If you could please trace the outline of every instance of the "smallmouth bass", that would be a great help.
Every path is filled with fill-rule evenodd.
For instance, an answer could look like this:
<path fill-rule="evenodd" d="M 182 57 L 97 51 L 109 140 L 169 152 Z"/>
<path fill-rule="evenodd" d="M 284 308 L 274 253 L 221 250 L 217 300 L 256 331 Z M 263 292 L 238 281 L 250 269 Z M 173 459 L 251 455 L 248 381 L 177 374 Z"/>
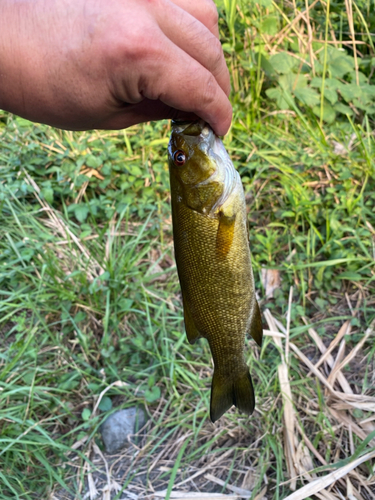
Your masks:
<path fill-rule="evenodd" d="M 172 122 L 172 132 L 168 148 L 174 244 L 177 267 L 182 292 L 185 326 L 188 339 L 193 345 L 201 336 L 208 340 L 214 363 L 214 371 L 211 389 L 210 418 L 214 423 L 233 405 L 248 416 L 254 411 L 255 399 L 251 378 L 244 354 L 245 337 L 249 333 L 260 347 L 263 334 L 259 307 L 256 300 L 248 237 L 246 206 L 242 182 L 221 141 L 207 124 L 201 121 L 191 122 Z"/>

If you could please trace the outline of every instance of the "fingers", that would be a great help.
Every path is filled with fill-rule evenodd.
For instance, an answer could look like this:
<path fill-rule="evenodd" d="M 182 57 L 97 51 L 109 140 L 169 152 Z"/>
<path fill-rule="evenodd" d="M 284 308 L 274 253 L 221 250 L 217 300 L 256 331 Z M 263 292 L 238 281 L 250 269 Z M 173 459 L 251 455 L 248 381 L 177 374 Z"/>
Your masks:
<path fill-rule="evenodd" d="M 159 100 L 174 109 L 195 114 L 209 123 L 218 135 L 223 135 L 228 131 L 232 116 L 232 109 L 227 96 L 212 73 L 195 59 L 171 41 L 165 37 L 160 47 L 153 47 L 158 57 L 152 57 L 148 62 L 141 92 L 144 97 L 154 100 Z"/>
<path fill-rule="evenodd" d="M 216 6 L 212 0 L 193 0 L 171 0 L 174 4 L 190 14 L 203 24 L 213 35 L 219 38 L 218 21 L 218 14 Z"/>
<path fill-rule="evenodd" d="M 230 83 L 229 72 L 224 57 L 221 45 L 217 37 L 199 20 L 191 14 L 173 3 L 169 2 L 170 7 L 167 15 L 164 11 L 162 16 L 158 11 L 158 22 L 160 27 L 164 33 L 172 42 L 207 69 L 213 75 L 225 94 L 229 95 L 230 89 Z M 186 0 L 177 0 L 182 3 L 187 3 Z"/>
<path fill-rule="evenodd" d="M 198 118 L 195 114 L 178 110 L 171 107 L 160 101 L 145 99 L 142 102 L 124 107 L 117 110 L 116 114 L 112 114 L 103 120 L 98 121 L 93 124 L 92 128 L 107 129 L 122 129 L 143 122 L 160 120 L 164 119 L 189 120 L 195 120 Z"/>
<path fill-rule="evenodd" d="M 166 105 L 162 112 L 172 109 L 195 114 L 209 123 L 218 135 L 223 135 L 228 131 L 233 113 L 227 95 L 229 91 L 229 75 L 218 39 L 197 19 L 168 0 L 162 0 L 154 5 L 165 7 L 165 3 L 171 7 L 167 13 L 166 9 L 154 9 L 151 16 L 142 15 L 142 27 L 128 30 L 128 37 L 123 38 L 114 33 L 112 38 L 117 45 L 114 67 L 107 71 L 112 76 L 110 84 L 112 95 L 116 98 L 118 107 L 124 102 L 136 104 L 145 99 L 160 101 Z M 131 112 L 129 108 L 123 112 Z"/>

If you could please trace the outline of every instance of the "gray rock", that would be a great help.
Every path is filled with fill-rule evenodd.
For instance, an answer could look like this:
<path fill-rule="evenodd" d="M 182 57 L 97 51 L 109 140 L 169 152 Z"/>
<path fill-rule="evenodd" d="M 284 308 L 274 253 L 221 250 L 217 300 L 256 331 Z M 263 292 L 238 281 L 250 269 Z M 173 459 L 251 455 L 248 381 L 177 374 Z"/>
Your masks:
<path fill-rule="evenodd" d="M 145 414 L 142 408 L 133 407 L 126 409 L 120 410 L 110 415 L 101 426 L 100 430 L 105 447 L 107 453 L 112 454 L 114 453 L 129 443 L 129 435 L 132 435 L 142 428 L 145 423 Z"/>

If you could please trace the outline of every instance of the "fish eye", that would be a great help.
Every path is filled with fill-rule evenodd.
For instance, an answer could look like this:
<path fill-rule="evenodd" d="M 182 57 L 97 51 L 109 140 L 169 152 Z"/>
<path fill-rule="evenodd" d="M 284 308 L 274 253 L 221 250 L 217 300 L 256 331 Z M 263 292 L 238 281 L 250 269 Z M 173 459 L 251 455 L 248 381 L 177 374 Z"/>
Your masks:
<path fill-rule="evenodd" d="M 180 166 L 184 165 L 186 161 L 186 157 L 185 153 L 181 150 L 177 150 L 174 154 L 173 156 L 173 160 L 175 164 L 175 165 Z"/>

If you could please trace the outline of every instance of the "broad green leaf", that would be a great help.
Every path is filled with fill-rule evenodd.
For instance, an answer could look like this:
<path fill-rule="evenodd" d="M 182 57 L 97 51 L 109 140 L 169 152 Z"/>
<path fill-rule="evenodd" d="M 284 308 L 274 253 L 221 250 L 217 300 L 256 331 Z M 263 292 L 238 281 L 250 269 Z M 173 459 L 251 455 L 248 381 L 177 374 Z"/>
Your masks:
<path fill-rule="evenodd" d="M 276 101 L 277 107 L 282 110 L 290 109 L 290 105 L 285 97 L 286 92 L 284 91 L 279 87 L 275 89 L 267 89 L 266 94 L 269 98 L 277 100 Z M 291 100 L 293 99 L 291 95 L 289 93 L 289 96 Z"/>
<path fill-rule="evenodd" d="M 327 51 L 327 61 L 328 65 L 332 64 L 335 61 L 339 59 L 346 59 L 348 63 L 352 65 L 351 68 L 352 70 L 354 67 L 354 58 L 348 55 L 345 50 L 341 48 L 341 49 L 333 47 L 334 46 L 328 45 L 326 48 L 324 43 L 322 44 L 323 48 L 324 49 L 320 51 L 319 55 L 319 59 L 322 64 L 324 63 L 325 55 L 325 48 Z"/>
<path fill-rule="evenodd" d="M 281 52 L 270 57 L 269 61 L 272 66 L 276 72 L 283 74 L 290 73 L 293 68 L 298 64 L 297 60 L 287 53 L 285 52 Z"/>
<path fill-rule="evenodd" d="M 222 43 L 222 48 L 224 52 L 231 53 L 235 52 L 234 48 L 231 44 L 227 43 Z"/>
<path fill-rule="evenodd" d="M 320 101 L 320 97 L 318 93 L 314 90 L 312 88 L 306 87 L 304 88 L 297 88 L 294 93 L 297 98 L 303 103 L 308 106 L 312 107 L 318 105 Z"/>
<path fill-rule="evenodd" d="M 324 82 L 324 97 L 332 104 L 336 103 L 338 99 L 337 91 L 341 86 L 341 82 L 336 79 L 326 79 Z M 315 88 L 319 88 L 322 93 L 323 79 L 320 77 L 314 77 L 311 81 L 310 86 Z"/>
<path fill-rule="evenodd" d="M 252 4 L 256 4 L 265 7 L 271 7 L 272 5 L 272 0 L 251 0 L 250 3 Z"/>
<path fill-rule="evenodd" d="M 369 106 L 369 102 L 363 101 L 359 99 L 354 99 L 353 101 L 353 105 L 358 109 L 360 109 L 364 111 L 368 111 L 367 110 Z"/>
<path fill-rule="evenodd" d="M 314 67 L 315 65 L 315 70 L 316 74 L 317 74 L 321 75 L 323 72 L 324 68 L 323 64 L 322 64 L 317 60 L 316 62 L 315 60 Z"/>
<path fill-rule="evenodd" d="M 82 411 L 81 416 L 84 421 L 88 421 L 91 415 L 91 410 L 88 408 L 86 408 Z"/>
<path fill-rule="evenodd" d="M 150 388 L 145 391 L 145 398 L 147 402 L 151 403 L 159 399 L 161 395 L 161 392 L 159 387 L 157 386 L 153 386 L 155 387 Z"/>
<path fill-rule="evenodd" d="M 327 123 L 331 123 L 335 120 L 336 114 L 334 109 L 327 101 L 324 102 L 323 111 L 323 120 Z M 314 113 L 314 114 L 320 118 L 321 114 L 321 110 L 320 106 L 316 106 L 312 109 Z"/>
<path fill-rule="evenodd" d="M 260 60 L 260 65 L 263 70 L 267 75 L 272 76 L 276 75 L 276 73 L 273 67 L 270 63 L 267 56 L 264 54 L 258 52 L 258 53 L 255 54 L 255 64 L 258 65 L 259 63 L 259 58 Z"/>
<path fill-rule="evenodd" d="M 95 169 L 100 167 L 102 165 L 103 161 L 103 159 L 99 156 L 97 157 L 93 155 L 88 155 L 85 162 L 88 167 L 95 168 Z"/>
<path fill-rule="evenodd" d="M 375 99 L 375 85 L 370 85 L 366 83 L 360 86 L 362 93 L 367 96 L 369 100 Z"/>
<path fill-rule="evenodd" d="M 349 103 L 353 102 L 353 100 L 360 97 L 361 93 L 361 88 L 355 84 L 353 83 L 351 84 L 343 85 L 341 89 L 340 88 L 340 92 L 345 101 Z"/>
<path fill-rule="evenodd" d="M 44 198 L 48 203 L 52 204 L 53 202 L 53 193 L 54 193 L 52 188 L 46 188 L 48 187 L 41 189 L 41 192 Z"/>
<path fill-rule="evenodd" d="M 298 53 L 299 51 L 300 45 L 300 41 L 298 37 L 291 34 L 290 39 L 289 46 L 291 50 L 295 53 Z"/>
<path fill-rule="evenodd" d="M 368 77 L 360 71 L 358 71 L 358 80 L 360 85 L 367 84 L 368 80 Z M 348 77 L 350 78 L 351 82 L 356 83 L 357 81 L 357 72 L 353 70 L 348 73 Z"/>
<path fill-rule="evenodd" d="M 317 41 L 313 41 L 312 43 L 312 47 L 314 51 L 314 52 L 319 51 L 320 55 L 324 50 L 325 43 L 323 42 Z"/>
<path fill-rule="evenodd" d="M 280 86 L 286 91 L 292 93 L 297 89 L 299 88 L 303 88 L 307 86 L 307 82 L 306 78 L 302 75 L 298 75 L 294 73 L 289 73 L 281 76 L 280 75 L 279 82 Z"/>
<path fill-rule="evenodd" d="M 84 321 L 87 317 L 86 313 L 82 311 L 79 311 L 74 317 L 74 321 L 75 323 L 79 323 L 80 321 Z"/>
<path fill-rule="evenodd" d="M 351 116 L 353 115 L 353 110 L 348 106 L 340 102 L 337 102 L 334 106 L 334 110 L 340 113 Z"/>
<path fill-rule="evenodd" d="M 140 177 L 144 174 L 144 170 L 143 172 L 138 165 L 134 165 L 134 164 L 132 165 L 127 167 L 128 172 L 132 175 L 136 177 Z"/>
<path fill-rule="evenodd" d="M 323 79 L 320 77 L 313 77 L 311 80 L 310 85 L 311 87 L 316 88 L 321 88 L 323 84 Z"/>
<path fill-rule="evenodd" d="M 110 397 L 106 396 L 104 396 L 100 402 L 99 406 L 98 407 L 102 412 L 108 411 L 112 409 L 112 401 Z"/>
<path fill-rule="evenodd" d="M 78 221 L 83 222 L 85 221 L 88 215 L 89 211 L 88 207 L 80 204 L 75 206 L 74 211 L 75 217 L 76 217 Z"/>
<path fill-rule="evenodd" d="M 260 26 L 261 32 L 262 32 L 269 35 L 275 35 L 278 31 L 278 18 L 272 15 L 269 15 L 263 19 Z"/>
<path fill-rule="evenodd" d="M 327 78 L 325 81 L 325 86 L 327 89 L 334 90 L 339 90 L 346 85 L 336 78 Z"/>
<path fill-rule="evenodd" d="M 330 62 L 327 68 L 332 76 L 333 77 L 342 78 L 344 75 L 353 70 L 354 64 L 351 57 L 350 59 L 347 55 L 338 57 Z"/>
<path fill-rule="evenodd" d="M 328 88 L 325 88 L 324 92 L 324 96 L 332 105 L 336 103 L 338 100 L 338 95 L 336 90 Z"/>

